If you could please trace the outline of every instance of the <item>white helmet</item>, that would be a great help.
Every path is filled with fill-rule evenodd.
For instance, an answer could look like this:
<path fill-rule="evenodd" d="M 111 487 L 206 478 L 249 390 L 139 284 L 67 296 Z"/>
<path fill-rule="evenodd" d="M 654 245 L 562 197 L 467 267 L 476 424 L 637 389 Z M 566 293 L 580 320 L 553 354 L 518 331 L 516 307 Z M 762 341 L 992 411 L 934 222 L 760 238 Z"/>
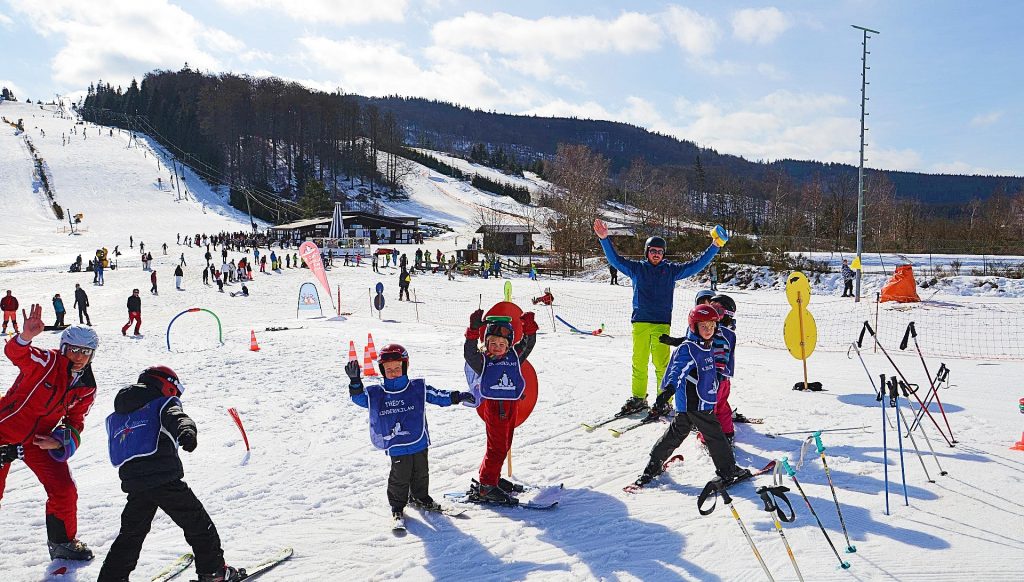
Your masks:
<path fill-rule="evenodd" d="M 60 341 L 60 348 L 62 353 L 64 353 L 66 345 L 69 345 L 89 348 L 95 351 L 99 345 L 99 339 L 97 334 L 92 328 L 83 326 L 70 326 L 62 333 Z"/>

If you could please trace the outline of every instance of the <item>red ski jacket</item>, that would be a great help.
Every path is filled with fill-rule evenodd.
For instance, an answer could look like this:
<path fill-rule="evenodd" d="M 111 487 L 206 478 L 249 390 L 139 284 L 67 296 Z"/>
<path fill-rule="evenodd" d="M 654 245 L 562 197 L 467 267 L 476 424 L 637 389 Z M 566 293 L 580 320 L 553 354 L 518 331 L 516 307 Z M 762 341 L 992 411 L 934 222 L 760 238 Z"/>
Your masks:
<path fill-rule="evenodd" d="M 45 350 L 34 347 L 30 344 L 22 345 L 18 336 L 6 343 L 4 353 L 19 370 L 19 374 L 12 386 L 0 400 L 0 444 L 30 444 L 35 434 L 47 435 L 62 421 L 82 433 L 85 416 L 89 413 L 95 397 L 96 385 L 90 363 L 76 378 L 70 371 L 72 363 L 56 349 Z"/>
<path fill-rule="evenodd" d="M 0 300 L 0 310 L 5 311 L 15 311 L 19 308 L 19 303 L 17 299 L 13 296 L 5 296 Z"/>

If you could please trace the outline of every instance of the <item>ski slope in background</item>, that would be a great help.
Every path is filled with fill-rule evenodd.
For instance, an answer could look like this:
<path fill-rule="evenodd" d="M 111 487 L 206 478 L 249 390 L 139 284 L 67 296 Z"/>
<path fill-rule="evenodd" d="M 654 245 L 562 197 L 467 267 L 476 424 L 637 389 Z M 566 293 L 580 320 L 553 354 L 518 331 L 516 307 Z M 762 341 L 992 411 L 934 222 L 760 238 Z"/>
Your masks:
<path fill-rule="evenodd" d="M 262 580 L 530 580 L 559 581 L 764 580 L 764 575 L 726 508 L 702 518 L 695 509 L 696 494 L 714 472 L 710 460 L 689 437 L 677 451 L 687 459 L 638 496 L 621 492 L 641 470 L 665 424 L 643 427 L 615 439 L 603 428 L 588 434 L 578 426 L 615 412 L 629 394 L 630 335 L 582 336 L 549 324 L 553 313 L 586 330 L 599 325 L 594 311 L 566 316 L 560 298 L 578 297 L 601 306 L 610 328 L 628 330 L 630 289 L 594 281 L 513 279 L 513 297 L 525 309 L 545 285 L 557 296 L 553 311 L 537 311 L 542 328 L 532 360 L 540 379 L 540 398 L 534 413 L 515 435 L 513 477 L 529 483 L 565 483 L 561 506 L 551 511 L 472 508 L 463 520 L 408 510 L 409 535 L 392 536 L 385 492 L 389 460 L 369 444 L 365 411 L 350 403 L 343 369 L 349 339 L 362 346 L 371 332 L 377 347 L 399 341 L 411 352 L 411 373 L 441 388 L 465 388 L 461 351 L 464 327 L 472 310 L 501 300 L 503 281 L 424 274 L 411 282 L 420 303 L 397 302 L 397 271 L 374 274 L 369 267 L 335 267 L 327 276 L 341 290 L 343 318 L 295 318 L 297 289 L 312 277 L 304 269 L 257 275 L 250 298 L 233 298 L 201 284 L 202 249 L 175 246 L 175 233 L 245 229 L 248 218 L 218 205 L 219 195 L 188 179 L 200 202 L 182 201 L 155 186 L 156 162 L 105 129 L 61 147 L 60 135 L 72 122 L 31 114 L 35 107 L 3 102 L 0 115 L 25 118 L 36 145 L 48 162 L 61 204 L 85 213 L 86 234 L 64 235 L 32 187 L 30 158 L 9 126 L 0 126 L 0 259 L 21 262 L 0 268 L 0 290 L 10 288 L 23 304 L 42 302 L 46 319 L 52 316 L 50 298 L 59 291 L 69 307 L 75 282 L 87 289 L 101 346 L 93 366 L 100 388 L 77 454 L 70 461 L 79 490 L 79 536 L 96 550 L 97 560 L 56 580 L 93 581 L 117 531 L 124 498 L 106 453 L 103 423 L 117 391 L 150 364 L 170 365 L 185 383 L 184 407 L 199 425 L 198 450 L 184 456 L 186 481 L 204 503 L 218 527 L 229 563 L 244 566 L 283 546 L 295 546 L 296 556 Z M 890 515 L 885 515 L 881 412 L 860 362 L 836 351 L 817 351 L 809 361 L 810 376 L 829 390 L 821 393 L 793 392 L 802 368 L 781 346 L 753 345 L 743 339 L 744 319 L 783 302 L 779 289 L 738 291 L 740 344 L 731 402 L 747 417 L 767 417 L 764 425 L 738 425 L 737 462 L 754 467 L 784 455 L 800 459 L 801 434 L 769 438 L 766 433 L 867 425 L 867 429 L 825 436 L 828 462 L 856 554 L 842 555 L 853 567 L 842 570 L 795 490 L 791 496 L 798 518 L 784 527 L 806 580 L 1017 580 L 1024 551 L 1023 452 L 1008 450 L 1024 427 L 1016 402 L 1024 393 L 1012 379 L 1024 374 L 1021 360 L 946 359 L 954 386 L 941 394 L 959 446 L 948 448 L 930 423 L 926 425 L 946 477 L 921 442 L 932 485 L 907 442 L 905 465 L 910 506 L 904 506 L 894 432 L 889 432 Z M 0 513 L 0 567 L 5 581 L 41 581 L 51 569 L 45 546 L 44 491 L 24 464 L 17 463 L 8 479 Z M 434 497 L 469 486 L 484 452 L 483 424 L 472 409 L 429 407 L 431 488 Z M 130 289 L 150 287 L 135 252 L 127 252 L 101 288 L 91 286 L 91 273 L 66 273 L 67 262 L 102 245 L 127 251 L 129 234 L 152 249 L 162 288 L 159 297 L 143 293 L 143 339 L 121 337 Z M 754 493 L 753 483 L 734 488 L 735 505 L 777 580 L 796 580 L 782 543 Z M 149 536 L 134 578 L 143 581 L 187 549 L 179 529 L 160 513 Z M 811 450 L 797 475 L 839 549 L 846 546 L 821 464 Z M 448 193 L 423 187 L 409 202 L 467 229 L 477 194 L 453 189 Z M 224 346 L 217 343 L 215 322 L 201 313 L 181 317 L 171 334 L 175 351 L 167 351 L 164 334 L 170 318 L 193 305 L 216 311 L 224 325 Z M 820 322 L 843 315 L 852 304 L 819 296 L 810 307 Z M 913 382 L 927 383 L 916 355 L 894 354 L 897 363 Z M 379 319 L 369 308 L 368 288 L 383 281 L 387 304 Z M 871 377 L 895 373 L 882 354 L 864 350 Z M 676 318 L 688 308 L 699 283 L 690 279 L 677 289 Z M 183 251 L 187 261 L 185 291 L 175 291 L 169 274 Z M 976 309 L 978 298 L 943 297 L 946 312 Z M 238 409 L 253 447 L 248 454 L 226 408 Z M 0 364 L 0 386 L 10 386 L 18 372 L 6 361 Z M 59 335 L 44 332 L 35 344 L 55 348 Z M 262 351 L 248 351 L 250 330 L 255 330 Z M 922 348 L 928 355 L 929 337 L 922 332 Z M 156 246 L 168 242 L 167 257 Z"/>

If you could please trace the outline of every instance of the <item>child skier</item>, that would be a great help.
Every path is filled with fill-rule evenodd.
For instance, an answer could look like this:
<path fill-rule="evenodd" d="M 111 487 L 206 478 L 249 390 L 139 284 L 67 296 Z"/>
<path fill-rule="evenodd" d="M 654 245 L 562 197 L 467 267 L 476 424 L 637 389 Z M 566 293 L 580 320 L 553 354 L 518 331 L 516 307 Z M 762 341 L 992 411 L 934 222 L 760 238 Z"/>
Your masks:
<path fill-rule="evenodd" d="M 662 383 L 662 389 L 652 410 L 665 408 L 674 394 L 676 415 L 669 427 L 651 450 L 649 463 L 633 485 L 643 487 L 662 472 L 664 463 L 695 427 L 703 434 L 718 475 L 727 484 L 749 475 L 749 471 L 736 467 L 733 453 L 713 412 L 717 394 L 718 380 L 712 348 L 712 342 L 720 316 L 711 305 L 697 305 L 690 312 L 688 318 L 688 333 L 685 340 L 673 353 Z"/>
<path fill-rule="evenodd" d="M 543 296 L 533 298 L 531 302 L 535 305 L 541 303 L 544 305 L 550 305 L 553 303 L 554 297 L 550 289 L 545 287 Z"/>
<path fill-rule="evenodd" d="M 525 381 L 520 370 L 521 362 L 525 361 L 535 345 L 538 328 L 532 311 L 521 315 L 523 339 L 513 346 L 514 330 L 510 322 L 491 322 L 484 328 L 483 311 L 478 309 L 471 315 L 470 324 L 465 333 L 464 354 L 467 378 L 474 395 L 478 395 L 484 410 L 487 441 L 485 455 L 479 470 L 479 481 L 471 484 L 470 497 L 483 501 L 513 505 L 518 502 L 510 494 L 516 486 L 500 477 L 501 468 L 511 447 L 515 429 L 517 405 L 525 391 Z M 478 340 L 483 340 L 484 352 L 479 351 Z"/>
<path fill-rule="evenodd" d="M 405 529 L 404 508 L 408 503 L 436 512 L 442 508 L 429 494 L 428 448 L 430 443 L 425 414 L 425 402 L 444 407 L 461 403 L 475 404 L 476 400 L 471 393 L 435 389 L 420 378 L 410 380 L 408 376 L 409 356 L 405 348 L 397 344 L 389 344 L 380 351 L 378 359 L 380 371 L 384 379 L 381 384 L 364 385 L 360 377 L 361 367 L 357 361 L 350 361 L 344 368 L 350 380 L 349 389 L 350 397 L 355 404 L 369 410 L 371 443 L 391 457 L 391 468 L 388 481 L 387 493 L 395 529 Z"/>
<path fill-rule="evenodd" d="M 129 495 L 121 517 L 121 528 L 105 559 L 97 582 L 124 582 L 135 568 L 145 539 L 157 509 L 161 509 L 183 530 L 185 538 L 193 550 L 199 582 L 229 582 L 244 579 L 245 571 L 226 566 L 217 529 L 201 502 L 183 481 L 183 467 L 177 451 L 179 445 L 189 453 L 197 447 L 197 429 L 194 421 L 184 413 L 180 400 L 184 388 L 174 371 L 164 365 L 145 369 L 136 383 L 121 390 L 114 399 L 115 412 L 107 417 L 108 447 L 111 462 L 118 469 L 122 490 Z"/>

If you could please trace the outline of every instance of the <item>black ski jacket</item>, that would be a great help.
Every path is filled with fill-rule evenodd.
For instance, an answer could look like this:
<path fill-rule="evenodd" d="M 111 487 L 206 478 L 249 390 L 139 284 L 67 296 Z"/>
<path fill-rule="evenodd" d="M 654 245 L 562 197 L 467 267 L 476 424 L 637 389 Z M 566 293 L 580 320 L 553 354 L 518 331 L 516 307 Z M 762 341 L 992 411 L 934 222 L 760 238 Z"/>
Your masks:
<path fill-rule="evenodd" d="M 124 492 L 129 493 L 144 491 L 183 478 L 183 467 L 178 454 L 178 439 L 182 431 L 196 432 L 196 424 L 177 404 L 170 404 L 165 407 L 161 416 L 161 425 L 166 432 L 161 432 L 157 451 L 151 455 L 134 459 L 124 463 L 118 470 L 122 483 L 121 487 Z M 127 414 L 144 406 L 153 400 L 164 396 L 159 389 L 143 384 L 134 384 L 121 390 L 115 398 L 114 406 L 116 412 Z"/>

